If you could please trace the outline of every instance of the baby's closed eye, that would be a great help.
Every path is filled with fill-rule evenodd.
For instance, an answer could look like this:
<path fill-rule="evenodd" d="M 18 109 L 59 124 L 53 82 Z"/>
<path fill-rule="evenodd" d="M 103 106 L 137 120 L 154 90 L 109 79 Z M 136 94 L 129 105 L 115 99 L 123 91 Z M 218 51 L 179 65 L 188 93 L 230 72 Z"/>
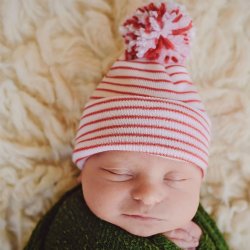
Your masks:
<path fill-rule="evenodd" d="M 183 182 L 188 180 L 191 178 L 187 178 L 189 177 L 184 175 L 185 174 L 175 173 L 170 173 L 172 172 L 169 173 L 164 176 L 164 180 L 168 181 L 179 182 Z"/>
<path fill-rule="evenodd" d="M 174 181 L 178 182 L 187 181 L 188 179 L 187 178 L 175 177 L 165 177 L 164 180 L 169 181 Z"/>
<path fill-rule="evenodd" d="M 168 175 L 164 176 L 164 182 L 165 182 L 167 186 L 174 188 L 179 188 L 187 186 L 185 185 L 189 183 L 190 183 L 190 178 L 189 178 L 186 176 L 175 174 L 166 174 Z"/>
<path fill-rule="evenodd" d="M 102 168 L 100 169 L 104 171 L 104 173 L 105 173 L 109 175 L 112 179 L 119 181 L 125 181 L 130 179 L 133 178 L 133 174 L 130 172 L 126 170 L 120 169 L 110 169 Z"/>

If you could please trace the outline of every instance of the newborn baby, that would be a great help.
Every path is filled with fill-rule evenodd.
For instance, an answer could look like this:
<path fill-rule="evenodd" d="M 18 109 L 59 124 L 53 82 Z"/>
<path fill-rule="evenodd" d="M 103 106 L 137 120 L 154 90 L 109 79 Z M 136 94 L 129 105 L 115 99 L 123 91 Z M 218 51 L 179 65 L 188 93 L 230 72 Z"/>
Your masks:
<path fill-rule="evenodd" d="M 192 20 L 184 13 L 179 5 L 172 3 L 161 2 L 157 4 L 150 4 L 137 10 L 134 16 L 126 20 L 121 29 L 126 47 L 125 53 L 116 61 L 103 79 L 90 98 L 84 109 L 75 141 L 73 160 L 82 171 L 80 179 L 85 200 L 91 211 L 99 218 L 118 226 L 132 234 L 145 237 L 161 233 L 184 249 L 193 249 L 198 246 L 201 230 L 192 220 L 198 208 L 201 182 L 208 164 L 208 149 L 210 137 L 210 122 L 196 89 L 184 65 L 189 49 L 192 36 Z"/>
<path fill-rule="evenodd" d="M 197 210 L 199 202 L 199 194 L 202 177 L 202 171 L 195 166 L 189 163 L 143 153 L 120 151 L 109 151 L 93 155 L 86 162 L 79 179 L 81 182 L 85 201 L 93 213 L 98 217 L 122 228 L 132 234 L 145 237 L 160 233 L 164 234 L 168 238 L 180 247 L 184 249 L 193 249 L 198 246 L 201 230 L 195 223 L 191 221 Z"/>
<path fill-rule="evenodd" d="M 200 187 L 208 165 L 208 152 L 210 137 L 210 122 L 196 89 L 184 65 L 189 48 L 192 35 L 192 21 L 182 10 L 180 6 L 173 3 L 160 2 L 159 4 L 150 4 L 137 10 L 134 16 L 126 20 L 121 30 L 126 46 L 125 52 L 113 65 L 85 105 L 75 140 L 73 159 L 76 166 L 82 171 L 78 180 L 82 185 L 66 193 L 44 217 L 35 229 L 25 250 L 42 249 L 129 249 L 178 249 L 176 248 L 209 250 L 213 249 L 228 250 L 227 246 L 215 224 L 199 205 Z"/>

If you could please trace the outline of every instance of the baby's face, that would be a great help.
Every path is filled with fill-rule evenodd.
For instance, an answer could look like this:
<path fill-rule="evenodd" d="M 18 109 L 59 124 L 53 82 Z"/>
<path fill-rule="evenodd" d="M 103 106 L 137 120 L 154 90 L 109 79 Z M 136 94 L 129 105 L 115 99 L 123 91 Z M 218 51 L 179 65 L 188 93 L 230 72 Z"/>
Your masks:
<path fill-rule="evenodd" d="M 81 180 L 85 201 L 92 212 L 98 217 L 120 227 L 129 232 L 135 235 L 146 237 L 156 234 L 176 229 L 190 222 L 197 210 L 199 202 L 200 187 L 202 178 L 201 171 L 196 167 L 188 163 L 164 158 L 143 153 L 120 151 L 108 151 L 90 157 L 86 162 L 81 174 Z"/>

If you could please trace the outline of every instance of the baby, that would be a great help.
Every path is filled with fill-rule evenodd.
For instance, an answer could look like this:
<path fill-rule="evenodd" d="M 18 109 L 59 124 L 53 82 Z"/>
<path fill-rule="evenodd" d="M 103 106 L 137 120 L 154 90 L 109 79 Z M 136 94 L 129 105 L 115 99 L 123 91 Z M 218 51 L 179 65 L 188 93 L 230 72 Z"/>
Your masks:
<path fill-rule="evenodd" d="M 184 65 L 190 46 L 190 40 L 193 35 L 191 19 L 184 13 L 178 4 L 161 2 L 157 4 L 152 3 L 137 10 L 134 16 L 126 20 L 121 29 L 125 42 L 126 50 L 123 56 L 116 61 L 94 92 L 84 109 L 77 135 L 73 157 L 75 164 L 82 170 L 79 179 L 82 185 L 83 196 L 89 209 L 98 217 L 123 229 L 132 234 L 145 237 L 161 233 L 171 240 L 182 249 L 195 249 L 199 244 L 201 229 L 192 220 L 198 208 L 200 188 L 207 166 L 210 135 L 210 122 L 196 89 L 192 82 Z"/>

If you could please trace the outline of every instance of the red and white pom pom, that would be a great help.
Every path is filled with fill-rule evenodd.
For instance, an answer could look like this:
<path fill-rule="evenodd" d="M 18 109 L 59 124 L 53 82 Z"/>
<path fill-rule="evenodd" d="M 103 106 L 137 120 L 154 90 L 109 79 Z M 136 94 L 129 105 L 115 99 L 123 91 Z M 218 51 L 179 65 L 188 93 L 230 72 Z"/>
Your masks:
<path fill-rule="evenodd" d="M 190 41 L 194 34 L 193 24 L 191 18 L 183 12 L 183 7 L 175 3 L 169 2 L 161 2 L 157 4 L 153 3 L 141 8 L 138 8 L 135 14 L 130 18 L 126 20 L 120 30 L 123 37 L 124 37 L 126 48 L 125 56 L 127 60 L 130 60 L 138 58 L 145 58 L 149 60 L 153 60 L 163 64 L 169 64 L 176 63 L 183 64 L 189 53 L 190 47 Z"/>

